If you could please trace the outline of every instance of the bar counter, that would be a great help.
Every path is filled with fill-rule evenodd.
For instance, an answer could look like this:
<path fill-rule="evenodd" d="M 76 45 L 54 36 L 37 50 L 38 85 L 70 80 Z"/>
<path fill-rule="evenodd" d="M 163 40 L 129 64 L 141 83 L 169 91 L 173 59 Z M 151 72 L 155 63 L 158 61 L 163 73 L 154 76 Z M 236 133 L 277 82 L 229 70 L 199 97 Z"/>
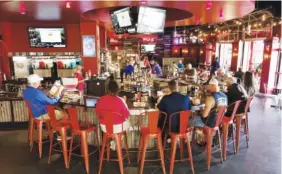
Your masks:
<path fill-rule="evenodd" d="M 29 121 L 28 110 L 22 97 L 17 93 L 7 93 L 3 94 L 0 94 L 0 123 L 26 123 Z M 139 115 L 149 110 L 152 110 L 154 107 L 152 102 L 148 102 L 145 107 L 134 107 L 133 102 L 131 97 L 127 98 L 127 103 L 130 111 L 130 115 L 129 119 L 131 126 L 127 133 L 128 142 L 129 148 L 138 148 L 139 136 Z M 76 102 L 70 102 L 60 101 L 58 104 L 59 107 L 64 108 L 71 107 L 75 107 L 78 109 L 78 113 L 79 121 L 85 121 L 85 116 L 87 116 L 90 124 L 98 125 L 98 118 L 95 111 L 95 107 L 87 107 L 85 104 L 85 98 L 91 98 L 94 96 L 84 96 L 83 100 L 80 100 Z M 89 144 L 97 145 L 97 142 L 95 141 L 94 134 L 90 132 L 89 137 Z M 133 95 L 126 92 L 121 92 L 120 95 L 125 96 L 131 96 Z M 154 142 L 151 142 L 147 145 L 150 147 L 154 147 Z M 144 115 L 142 122 L 146 124 L 147 119 Z M 99 139 L 101 144 L 101 131 L 99 127 Z M 17 127 L 14 128 L 17 129 Z"/>
<path fill-rule="evenodd" d="M 131 126 L 127 132 L 128 144 L 129 148 L 138 148 L 139 138 L 140 134 L 139 129 L 139 125 L 140 115 L 145 112 L 147 111 L 154 110 L 154 103 L 150 101 L 147 102 L 145 107 L 134 107 L 133 104 L 133 99 L 130 97 L 126 100 L 126 102 L 130 111 L 130 115 L 129 119 Z M 95 107 L 88 107 L 85 102 L 87 98 L 96 98 L 92 96 L 84 96 L 84 98 L 76 102 L 72 102 L 60 101 L 59 103 L 60 107 L 64 108 L 65 109 L 68 107 L 76 107 L 78 110 L 78 116 L 80 121 L 85 121 L 85 116 L 87 116 L 90 124 L 98 125 L 98 118 L 95 111 Z M 89 136 L 89 144 L 95 145 L 96 147 L 97 143 L 96 140 L 94 136 L 94 133 L 90 133 Z M 130 94 L 126 92 L 122 91 L 120 94 L 121 97 L 127 96 L 127 97 L 131 95 Z M 101 132 L 102 134 L 100 127 L 99 128 L 98 134 L 99 138 L 99 144 L 101 144 Z M 147 117 L 143 115 L 142 119 L 142 123 L 143 123 L 147 124 Z M 149 142 L 148 147 L 155 147 L 154 141 L 153 140 Z"/>

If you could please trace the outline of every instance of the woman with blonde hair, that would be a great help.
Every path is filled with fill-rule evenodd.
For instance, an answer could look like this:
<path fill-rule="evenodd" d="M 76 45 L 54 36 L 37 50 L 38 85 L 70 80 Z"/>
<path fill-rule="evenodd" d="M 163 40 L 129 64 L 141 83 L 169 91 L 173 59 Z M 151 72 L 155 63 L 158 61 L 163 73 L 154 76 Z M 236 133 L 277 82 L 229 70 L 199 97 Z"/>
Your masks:
<path fill-rule="evenodd" d="M 85 88 L 85 82 L 83 81 L 88 80 L 84 78 L 82 73 L 82 69 L 81 65 L 77 65 L 75 70 L 74 77 L 78 79 L 77 89 L 79 92 L 83 94 L 84 86 Z"/>

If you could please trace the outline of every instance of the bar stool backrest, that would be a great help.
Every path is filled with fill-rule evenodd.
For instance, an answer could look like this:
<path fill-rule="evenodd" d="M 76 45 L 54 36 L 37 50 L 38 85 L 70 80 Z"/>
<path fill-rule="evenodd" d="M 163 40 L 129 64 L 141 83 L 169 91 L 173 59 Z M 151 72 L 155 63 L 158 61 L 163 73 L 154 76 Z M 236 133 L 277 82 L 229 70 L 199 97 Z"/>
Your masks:
<path fill-rule="evenodd" d="M 182 111 L 171 114 L 169 120 L 170 118 L 169 125 L 169 135 L 171 132 L 171 121 L 173 117 L 179 116 L 179 134 L 183 134 L 187 133 L 187 129 L 189 125 L 189 120 L 191 111 L 189 110 L 185 110 L 183 111 Z"/>
<path fill-rule="evenodd" d="M 28 113 L 30 118 L 34 118 L 33 114 L 31 109 L 30 102 L 26 100 L 24 100 L 26 105 L 28 109 Z"/>
<path fill-rule="evenodd" d="M 245 115 L 248 114 L 249 108 L 252 101 L 254 97 L 252 96 L 253 97 L 249 97 L 247 100 L 246 106 L 245 109 Z"/>
<path fill-rule="evenodd" d="M 142 113 L 139 119 L 141 120 L 139 120 L 140 126 L 140 128 L 145 127 L 149 129 L 149 134 L 157 134 L 158 132 L 159 127 L 158 129 L 159 118 L 163 117 L 161 118 L 165 121 L 162 123 L 164 123 L 161 129 L 161 133 L 163 130 L 166 122 L 167 116 L 167 114 L 163 112 L 159 111 L 147 111 L 149 112 Z M 147 126 L 144 126 L 144 121 L 143 123 L 144 117 L 145 116 L 147 116 L 148 120 L 147 119 L 148 123 Z"/>
<path fill-rule="evenodd" d="M 216 119 L 216 123 L 215 127 L 219 127 L 219 126 L 221 123 L 226 110 L 227 106 L 220 106 L 216 109 L 218 109 L 217 118 Z"/>
<path fill-rule="evenodd" d="M 99 118 L 102 118 L 100 117 L 104 118 L 106 130 L 107 132 L 105 133 L 112 134 L 114 133 L 114 118 L 117 117 L 123 117 L 122 114 L 115 112 L 104 110 L 100 112 Z M 122 131 L 123 129 L 123 123 L 122 125 Z"/>
<path fill-rule="evenodd" d="M 56 107 L 52 105 L 47 105 L 46 109 L 47 108 L 48 115 L 50 119 L 51 123 L 51 125 L 55 126 L 57 123 L 56 117 L 55 114 L 55 109 Z"/>
<path fill-rule="evenodd" d="M 234 105 L 233 111 L 231 116 L 231 120 L 234 120 L 235 116 L 240 105 L 242 101 L 240 100 L 237 101 L 229 105 L 228 107 L 230 107 Z"/>
<path fill-rule="evenodd" d="M 38 105 L 37 107 L 36 105 L 31 103 L 27 100 L 24 100 L 26 105 L 27 106 L 30 119 L 34 119 L 35 118 L 32 111 L 32 107 L 31 109 L 32 106 L 37 110 L 40 115 L 41 115 L 40 112 L 41 114 L 39 107 L 38 109 Z"/>
<path fill-rule="evenodd" d="M 67 111 L 69 115 L 71 121 L 72 127 L 72 129 L 77 130 L 79 131 L 80 129 L 79 123 L 77 115 L 78 115 L 77 112 L 77 108 L 71 107 L 66 109 L 68 110 Z"/>

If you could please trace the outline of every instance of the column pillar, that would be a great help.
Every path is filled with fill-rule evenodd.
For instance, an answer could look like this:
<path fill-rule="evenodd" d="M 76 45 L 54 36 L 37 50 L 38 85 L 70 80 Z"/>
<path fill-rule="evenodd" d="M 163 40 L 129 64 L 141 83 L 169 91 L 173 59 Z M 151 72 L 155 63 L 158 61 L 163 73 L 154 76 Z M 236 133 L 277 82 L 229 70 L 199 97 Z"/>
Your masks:
<path fill-rule="evenodd" d="M 267 93 L 272 93 L 273 87 L 274 89 L 275 77 L 275 72 L 277 67 L 278 57 L 279 43 L 279 39 L 274 37 L 275 38 L 267 38 L 264 42 L 264 54 L 262 66 L 261 80 L 260 87 L 260 91 L 261 93 L 265 93 L 264 83 L 265 84 L 269 87 L 268 88 Z"/>
<path fill-rule="evenodd" d="M 240 42 L 236 41 L 232 43 L 232 52 L 231 67 L 231 71 L 236 72 L 238 69 L 238 55 L 239 43 Z"/>
<path fill-rule="evenodd" d="M 0 23 L 0 35 L 2 35 L 2 39 L 0 42 L 0 46 L 1 68 L 0 70 L 1 74 L 1 78 L 4 72 L 6 76 L 9 79 L 11 76 L 10 60 L 9 59 L 8 52 L 11 52 L 12 48 L 12 44 L 11 43 L 12 38 L 11 32 L 12 24 L 7 22 L 2 22 L 4 23 Z"/>
<path fill-rule="evenodd" d="M 91 70 L 92 74 L 98 74 L 98 70 L 97 66 L 98 64 L 97 58 L 98 60 L 98 55 L 100 54 L 97 49 L 98 39 L 99 38 L 97 35 L 97 26 L 96 22 L 90 21 L 84 21 L 80 23 L 80 30 L 81 38 L 82 40 L 82 36 L 87 35 L 91 36 L 95 36 L 95 55 L 96 53 L 95 57 L 84 57 L 83 52 L 83 45 L 81 45 L 82 49 L 82 54 L 81 52 L 82 58 L 82 64 L 84 68 L 84 72 L 85 71 Z M 80 42 L 83 44 L 83 41 Z"/>

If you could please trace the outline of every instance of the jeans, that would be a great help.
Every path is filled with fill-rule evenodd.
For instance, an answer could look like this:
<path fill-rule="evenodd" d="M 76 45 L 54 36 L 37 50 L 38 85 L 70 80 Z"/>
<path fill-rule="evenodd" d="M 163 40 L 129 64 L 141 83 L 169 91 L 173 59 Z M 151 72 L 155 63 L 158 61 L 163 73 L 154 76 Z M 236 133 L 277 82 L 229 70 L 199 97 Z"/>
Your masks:
<path fill-rule="evenodd" d="M 190 125 L 196 127 L 205 127 L 205 123 L 202 121 L 201 116 L 197 116 L 190 118 L 189 122 L 190 120 Z"/>

